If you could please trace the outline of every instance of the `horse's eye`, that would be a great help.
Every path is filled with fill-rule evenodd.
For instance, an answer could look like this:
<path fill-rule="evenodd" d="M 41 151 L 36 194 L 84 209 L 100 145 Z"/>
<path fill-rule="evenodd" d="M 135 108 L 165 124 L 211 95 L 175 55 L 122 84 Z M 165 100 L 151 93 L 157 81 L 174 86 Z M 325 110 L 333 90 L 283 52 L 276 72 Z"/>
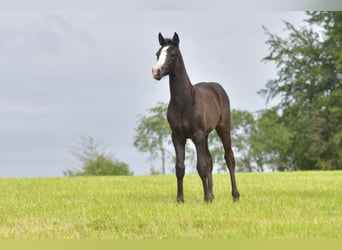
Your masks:
<path fill-rule="evenodd" d="M 172 58 L 176 57 L 177 54 L 175 52 L 171 52 L 170 55 Z"/>

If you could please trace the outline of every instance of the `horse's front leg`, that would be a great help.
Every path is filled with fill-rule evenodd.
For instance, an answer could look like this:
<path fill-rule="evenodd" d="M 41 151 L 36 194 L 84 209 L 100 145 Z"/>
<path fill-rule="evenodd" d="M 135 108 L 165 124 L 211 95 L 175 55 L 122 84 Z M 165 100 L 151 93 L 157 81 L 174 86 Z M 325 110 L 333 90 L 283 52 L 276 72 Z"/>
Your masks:
<path fill-rule="evenodd" d="M 177 202 L 179 203 L 184 202 L 183 185 L 183 178 L 185 174 L 185 167 L 184 163 L 185 157 L 185 146 L 186 140 L 187 139 L 182 136 L 172 133 L 172 139 L 176 154 L 176 166 L 175 166 L 177 181 Z"/>

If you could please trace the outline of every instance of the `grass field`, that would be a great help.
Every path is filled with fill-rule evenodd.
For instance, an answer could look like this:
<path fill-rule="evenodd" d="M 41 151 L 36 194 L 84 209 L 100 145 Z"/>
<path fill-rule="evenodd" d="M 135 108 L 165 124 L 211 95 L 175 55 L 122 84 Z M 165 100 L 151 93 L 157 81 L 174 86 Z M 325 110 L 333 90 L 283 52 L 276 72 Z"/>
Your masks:
<path fill-rule="evenodd" d="M 14 238 L 23 239 L 194 239 L 342 239 L 342 171 L 330 172 L 253 173 L 238 173 L 237 178 L 242 200 L 233 204 L 230 192 L 230 184 L 228 174 L 214 174 L 214 185 L 215 201 L 210 204 L 204 204 L 200 178 L 196 175 L 187 175 L 184 180 L 185 204 L 175 204 L 176 178 L 171 176 L 93 177 L 0 179 L 0 239 Z"/>

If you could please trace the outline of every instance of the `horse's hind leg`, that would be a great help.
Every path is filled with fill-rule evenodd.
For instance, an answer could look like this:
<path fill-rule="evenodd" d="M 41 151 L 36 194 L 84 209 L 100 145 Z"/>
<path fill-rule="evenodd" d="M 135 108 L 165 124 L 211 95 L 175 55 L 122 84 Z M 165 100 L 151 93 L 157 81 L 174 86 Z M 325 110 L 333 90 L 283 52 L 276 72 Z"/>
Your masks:
<path fill-rule="evenodd" d="M 198 173 L 201 178 L 203 186 L 204 196 L 204 201 L 206 202 L 210 202 L 213 200 L 212 187 L 212 173 L 211 175 L 212 167 L 212 163 L 210 154 L 208 149 L 207 138 L 204 134 L 203 132 L 198 132 L 194 138 L 193 137 L 193 141 L 196 147 L 197 155 L 197 167 Z"/>
<path fill-rule="evenodd" d="M 212 201 L 214 199 L 213 188 L 212 172 L 213 168 L 212 158 L 209 150 L 208 143 L 208 136 L 206 136 L 205 143 L 206 143 L 205 147 L 206 151 L 208 171 L 208 192 L 209 200 Z"/>
<path fill-rule="evenodd" d="M 233 200 L 236 201 L 239 199 L 240 195 L 237 188 L 235 176 L 235 161 L 234 156 L 231 145 L 231 141 L 230 130 L 223 127 L 218 127 L 216 130 L 223 144 L 225 152 L 225 159 L 230 175 L 231 180 L 232 192 Z"/>

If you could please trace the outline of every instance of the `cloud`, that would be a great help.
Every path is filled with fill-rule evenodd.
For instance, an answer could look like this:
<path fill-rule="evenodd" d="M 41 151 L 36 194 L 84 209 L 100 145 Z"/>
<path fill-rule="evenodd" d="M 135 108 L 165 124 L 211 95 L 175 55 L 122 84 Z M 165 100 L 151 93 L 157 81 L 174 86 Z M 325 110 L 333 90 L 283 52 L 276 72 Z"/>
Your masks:
<path fill-rule="evenodd" d="M 1 23 L 0 28 L 0 51 L 7 56 L 11 56 L 18 60 L 25 60 L 44 55 L 59 55 L 62 53 L 68 53 L 72 51 L 83 49 L 93 46 L 91 35 L 77 23 L 77 18 L 73 17 L 54 11 L 50 12 L 28 11 L 15 11 L 11 12 L 8 12 L 0 18 Z"/>

